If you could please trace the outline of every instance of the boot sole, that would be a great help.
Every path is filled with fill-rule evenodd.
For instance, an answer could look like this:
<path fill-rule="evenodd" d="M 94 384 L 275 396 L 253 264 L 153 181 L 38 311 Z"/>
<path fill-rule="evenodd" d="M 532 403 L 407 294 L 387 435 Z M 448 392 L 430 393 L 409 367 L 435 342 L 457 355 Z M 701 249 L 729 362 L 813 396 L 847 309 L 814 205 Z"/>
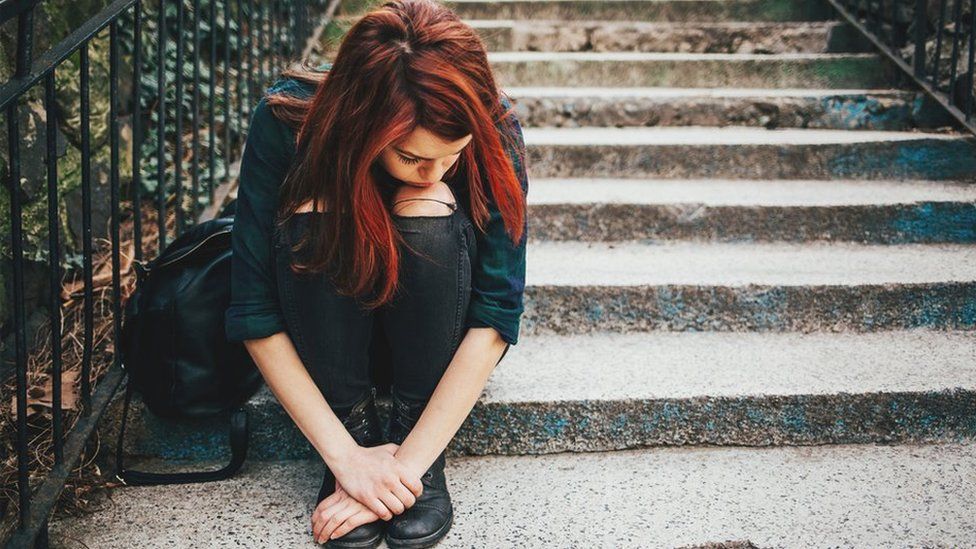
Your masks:
<path fill-rule="evenodd" d="M 421 538 L 400 539 L 392 537 L 388 534 L 385 536 L 385 540 L 391 549 L 421 549 L 431 547 L 441 540 L 446 535 L 453 523 L 454 515 L 452 511 L 448 519 L 443 526 L 433 533 Z"/>

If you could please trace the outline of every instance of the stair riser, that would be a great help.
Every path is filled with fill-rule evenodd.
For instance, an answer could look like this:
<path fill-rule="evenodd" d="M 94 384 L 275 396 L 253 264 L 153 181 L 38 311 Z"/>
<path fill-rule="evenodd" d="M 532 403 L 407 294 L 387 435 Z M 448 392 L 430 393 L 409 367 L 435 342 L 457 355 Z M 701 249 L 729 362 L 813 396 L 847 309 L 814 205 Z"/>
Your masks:
<path fill-rule="evenodd" d="M 941 283 L 854 285 L 765 285 L 753 284 L 737 286 L 692 285 L 626 286 L 528 286 L 525 291 L 525 307 L 521 327 L 525 334 L 585 334 L 600 331 L 625 332 L 643 332 L 653 330 L 688 331 L 790 331 L 867 332 L 902 329 L 976 329 L 976 282 L 947 282 Z"/>
<path fill-rule="evenodd" d="M 795 59 L 770 58 L 726 59 L 650 59 L 622 60 L 602 59 L 554 60 L 491 59 L 493 70 L 503 87 L 524 86 L 550 86 L 571 87 L 588 86 L 643 87 L 737 87 L 760 88 L 888 88 L 895 76 L 889 65 L 876 56 L 855 57 Z"/>
<path fill-rule="evenodd" d="M 911 443 L 962 440 L 976 438 L 976 393 L 960 389 L 952 391 L 784 396 L 708 397 L 614 401 L 578 401 L 477 404 L 447 447 L 448 456 L 473 455 L 548 453 L 567 451 L 602 451 L 654 445 L 744 445 L 755 446 L 864 443 Z M 126 453 L 177 459 L 216 459 L 227 455 L 226 419 L 203 420 L 193 425 L 168 423 L 142 411 L 141 404 L 132 409 L 126 439 Z M 268 460 L 316 458 L 316 452 L 275 399 L 255 401 L 250 410 L 250 445 L 248 459 Z M 385 422 L 389 412 L 389 399 L 380 399 L 381 419 Z"/>
<path fill-rule="evenodd" d="M 555 97 L 519 96 L 513 97 L 519 106 L 520 121 L 524 127 L 614 127 L 729 126 L 900 131 L 915 128 L 933 128 L 951 124 L 946 114 L 920 93 L 893 93 L 889 94 L 841 94 L 819 97 L 787 97 L 765 96 L 729 97 Z"/>
<path fill-rule="evenodd" d="M 819 1 L 807 2 L 800 0 L 732 0 L 719 2 L 708 0 L 643 1 L 639 0 L 571 0 L 498 2 L 486 1 L 442 2 L 463 19 L 565 20 L 570 21 L 600 20 L 694 22 L 715 21 L 818 21 L 832 18 L 828 3 Z"/>
<path fill-rule="evenodd" d="M 505 25 L 475 26 L 489 51 L 606 52 L 683 52 L 706 53 L 823 53 L 864 52 L 870 51 L 853 28 L 848 25 L 837 23 L 790 26 L 757 23 L 747 26 L 701 23 L 684 25 L 652 23 L 563 22 L 537 21 L 530 24 L 516 23 Z"/>
<path fill-rule="evenodd" d="M 775 206 L 708 206 L 700 204 L 539 204 L 530 206 L 529 233 L 531 241 L 585 241 L 589 242 L 652 239 L 666 239 L 724 241 L 844 241 L 883 244 L 926 243 L 976 243 L 976 204 L 964 202 L 925 202 L 877 206 L 825 206 L 811 207 Z"/>
<path fill-rule="evenodd" d="M 608 177 L 677 179 L 681 178 L 776 179 L 855 179 L 859 180 L 902 179 L 951 180 L 973 182 L 976 171 L 976 148 L 970 140 L 922 139 L 917 140 L 813 145 L 766 144 L 754 145 L 575 145 L 531 144 L 527 146 L 529 177 Z"/>

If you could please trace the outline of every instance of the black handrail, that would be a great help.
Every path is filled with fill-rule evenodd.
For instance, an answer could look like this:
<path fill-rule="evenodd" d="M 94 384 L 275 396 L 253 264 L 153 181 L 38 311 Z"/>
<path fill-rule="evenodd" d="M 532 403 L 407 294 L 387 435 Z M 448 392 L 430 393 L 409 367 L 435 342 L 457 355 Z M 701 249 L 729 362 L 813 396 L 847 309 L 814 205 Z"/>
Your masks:
<path fill-rule="evenodd" d="M 955 118 L 961 126 L 976 135 L 976 122 L 973 118 L 974 104 L 974 46 L 976 42 L 976 0 L 856 0 L 827 0 L 840 15 L 866 37 L 880 51 L 909 77 L 938 104 Z M 938 2 L 938 12 L 934 20 L 929 20 L 928 1 Z M 946 46 L 947 31 L 952 35 L 947 67 L 943 50 Z M 963 46 L 967 51 L 964 70 L 959 71 Z M 953 1 L 950 19 L 947 13 L 948 3 Z M 963 2 L 968 2 L 968 13 L 963 12 Z"/>
<path fill-rule="evenodd" d="M 108 68 L 110 174 L 111 308 L 114 350 L 120 348 L 122 299 L 120 218 L 123 188 L 120 180 L 121 84 L 131 84 L 131 96 L 124 98 L 131 116 L 132 176 L 125 193 L 131 202 L 134 261 L 142 261 L 142 211 L 145 152 L 142 146 L 147 136 L 155 135 L 156 187 L 154 197 L 159 234 L 157 253 L 167 245 L 167 207 L 175 208 L 177 237 L 187 224 L 214 217 L 235 177 L 243 143 L 244 126 L 260 93 L 286 64 L 306 59 L 325 22 L 335 10 L 339 0 L 116 0 L 35 58 L 34 14 L 40 0 L 0 0 L 0 25 L 17 20 L 16 64 L 13 76 L 0 85 L 0 108 L 6 120 L 8 169 L 3 181 L 10 198 L 10 219 L 15 370 L 19 522 L 6 547 L 47 547 L 47 519 L 100 419 L 126 375 L 117 351 L 112 353 L 112 362 L 92 391 L 93 327 L 94 322 L 91 161 L 91 70 L 90 45 L 108 28 L 109 59 Z M 48 268 L 50 301 L 47 313 L 50 328 L 53 468 L 43 476 L 36 491 L 30 486 L 27 409 L 28 355 L 25 298 L 24 209 L 32 199 L 22 186 L 21 130 L 17 116 L 19 104 L 38 83 L 44 88 Z M 61 244 L 59 240 L 57 137 L 59 127 L 55 76 L 61 64 L 77 55 L 79 71 L 80 147 L 84 321 L 80 416 L 68 434 L 64 433 L 61 386 L 62 378 Z M 190 168 L 189 206 L 184 206 L 182 123 L 186 118 L 195 130 L 207 125 L 208 139 L 204 155 L 200 131 L 193 131 Z M 155 11 L 156 55 L 143 55 L 144 26 L 153 22 L 142 15 Z M 175 115 L 167 121 L 168 68 L 175 64 Z M 184 113 L 184 66 L 192 64 L 190 114 Z M 144 75 L 156 74 L 155 97 L 145 97 Z M 208 21 L 211 31 L 206 52 L 200 37 L 201 21 Z M 175 59 L 167 55 L 167 40 L 177 40 Z M 186 39 L 187 8 L 192 15 L 190 39 Z M 131 73 L 122 74 L 123 55 L 130 61 Z M 201 81 L 203 63 L 208 67 L 206 88 Z M 201 91 L 207 91 L 207 106 L 201 110 Z M 167 139 L 176 153 L 167 160 Z M 201 169 L 206 168 L 206 189 L 202 189 Z M 223 130 L 221 144 L 217 145 L 218 128 Z M 175 196 L 175 206 L 167 206 L 169 196 Z M 0 371 L 4 381 L 10 372 Z"/>

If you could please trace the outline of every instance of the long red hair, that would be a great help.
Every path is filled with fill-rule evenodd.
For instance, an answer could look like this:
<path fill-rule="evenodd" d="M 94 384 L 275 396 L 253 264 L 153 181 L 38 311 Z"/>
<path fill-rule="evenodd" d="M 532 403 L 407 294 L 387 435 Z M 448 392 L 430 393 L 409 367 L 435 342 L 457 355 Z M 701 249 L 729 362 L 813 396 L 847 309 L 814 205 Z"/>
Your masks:
<path fill-rule="evenodd" d="M 487 58 L 486 48 L 474 29 L 460 20 L 454 12 L 433 0 L 393 0 L 363 15 L 344 36 L 330 70 L 316 71 L 306 64 L 283 71 L 282 75 L 318 84 L 310 99 L 286 94 L 267 95 L 267 101 L 275 115 L 296 129 L 296 154 L 280 190 L 276 224 L 280 230 L 300 205 L 310 200 L 327 204 L 331 215 L 313 216 L 320 221 L 309 223 L 307 236 L 293 247 L 295 252 L 314 242 L 306 261 L 290 265 L 295 272 L 320 272 L 329 270 L 339 293 L 356 296 L 365 307 L 373 308 L 391 300 L 396 292 L 399 267 L 398 243 L 402 240 L 378 186 L 379 157 L 383 149 L 420 126 L 450 142 L 472 133 L 472 139 L 445 178 L 466 180 L 469 199 L 467 210 L 477 230 L 484 232 L 490 199 L 496 205 L 513 244 L 523 239 L 525 196 L 507 151 L 516 150 L 521 163 L 525 154 L 515 141 L 513 107 L 505 110 Z"/>

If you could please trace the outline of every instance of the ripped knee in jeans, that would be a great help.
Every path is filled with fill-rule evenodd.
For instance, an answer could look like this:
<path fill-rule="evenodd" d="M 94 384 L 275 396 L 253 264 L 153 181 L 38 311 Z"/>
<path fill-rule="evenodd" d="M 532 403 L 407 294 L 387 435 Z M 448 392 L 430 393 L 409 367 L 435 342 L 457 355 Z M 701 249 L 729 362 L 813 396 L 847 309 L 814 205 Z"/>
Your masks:
<path fill-rule="evenodd" d="M 420 188 L 404 185 L 399 188 L 394 196 L 391 209 L 394 215 L 404 217 L 433 216 L 450 216 L 457 208 L 456 199 L 449 186 L 442 181 L 424 188 Z"/>

